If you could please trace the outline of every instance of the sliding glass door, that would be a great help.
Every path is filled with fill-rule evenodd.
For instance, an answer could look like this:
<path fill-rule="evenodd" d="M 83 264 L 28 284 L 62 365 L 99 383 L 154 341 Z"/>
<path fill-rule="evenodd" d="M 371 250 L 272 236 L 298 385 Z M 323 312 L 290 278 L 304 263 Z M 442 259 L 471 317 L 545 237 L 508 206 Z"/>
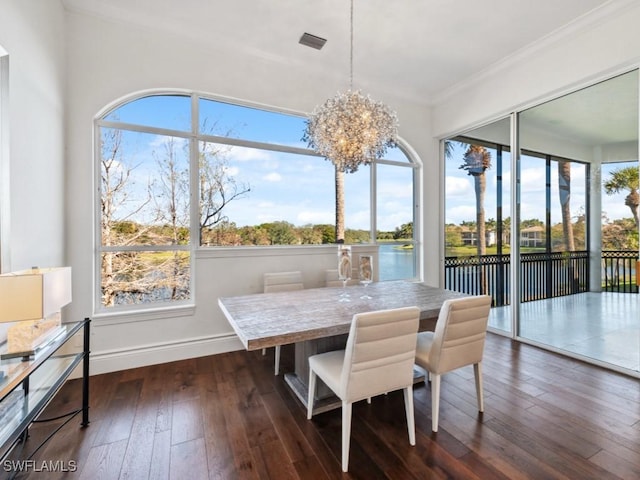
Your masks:
<path fill-rule="evenodd" d="M 519 300 L 517 336 L 531 342 L 617 368 L 640 371 L 640 315 L 634 269 L 638 254 L 638 224 L 631 207 L 637 202 L 638 155 L 638 74 L 633 71 L 524 111 L 518 116 L 519 170 L 518 234 L 520 243 L 519 268 L 520 296 Z"/>
<path fill-rule="evenodd" d="M 445 166 L 446 188 L 445 211 L 445 288 L 472 294 L 486 293 L 493 297 L 490 327 L 509 334 L 512 329 L 512 319 L 509 307 L 510 302 L 511 188 L 510 182 L 511 176 L 510 125 L 509 118 L 501 120 L 452 138 L 445 140 Z"/>
<path fill-rule="evenodd" d="M 446 288 L 472 294 L 490 294 L 493 299 L 489 330 L 616 369 L 640 372 L 640 296 L 638 292 L 639 210 L 640 198 L 638 179 L 638 71 L 632 71 L 445 140 L 444 168 L 445 172 L 444 279 Z M 512 159 L 512 144 L 519 155 Z"/>

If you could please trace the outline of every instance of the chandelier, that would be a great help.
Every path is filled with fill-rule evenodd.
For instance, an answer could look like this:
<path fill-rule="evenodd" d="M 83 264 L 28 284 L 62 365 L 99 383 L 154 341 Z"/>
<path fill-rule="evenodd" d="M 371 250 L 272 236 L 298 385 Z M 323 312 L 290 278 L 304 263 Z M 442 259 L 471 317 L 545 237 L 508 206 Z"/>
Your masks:
<path fill-rule="evenodd" d="M 350 80 L 349 89 L 343 93 L 339 93 L 314 109 L 306 122 L 306 128 L 302 139 L 311 148 L 334 164 L 338 170 L 348 173 L 356 172 L 360 165 L 369 164 L 372 160 L 381 158 L 388 148 L 396 145 L 398 121 L 395 113 L 385 105 L 370 98 L 353 89 L 353 0 L 351 0 L 350 17 Z"/>

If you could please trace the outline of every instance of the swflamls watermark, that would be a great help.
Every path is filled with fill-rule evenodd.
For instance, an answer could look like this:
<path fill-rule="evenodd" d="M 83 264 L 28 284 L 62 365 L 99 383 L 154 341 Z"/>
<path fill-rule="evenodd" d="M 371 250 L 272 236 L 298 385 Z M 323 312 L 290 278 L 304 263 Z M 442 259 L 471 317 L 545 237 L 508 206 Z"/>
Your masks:
<path fill-rule="evenodd" d="M 41 460 L 6 460 L 2 462 L 2 469 L 6 472 L 77 472 L 77 462 L 74 460 L 63 461 L 65 460 Z"/>

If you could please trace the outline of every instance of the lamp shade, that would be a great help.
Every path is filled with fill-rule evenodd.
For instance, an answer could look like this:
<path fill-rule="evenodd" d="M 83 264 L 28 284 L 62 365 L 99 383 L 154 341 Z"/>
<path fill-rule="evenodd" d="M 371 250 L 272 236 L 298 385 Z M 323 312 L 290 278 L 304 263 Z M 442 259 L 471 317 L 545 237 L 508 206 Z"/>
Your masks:
<path fill-rule="evenodd" d="M 42 319 L 60 311 L 62 307 L 70 303 L 72 298 L 71 267 L 58 267 L 60 268 L 29 269 L 0 275 L 0 322 L 9 322 Z"/>

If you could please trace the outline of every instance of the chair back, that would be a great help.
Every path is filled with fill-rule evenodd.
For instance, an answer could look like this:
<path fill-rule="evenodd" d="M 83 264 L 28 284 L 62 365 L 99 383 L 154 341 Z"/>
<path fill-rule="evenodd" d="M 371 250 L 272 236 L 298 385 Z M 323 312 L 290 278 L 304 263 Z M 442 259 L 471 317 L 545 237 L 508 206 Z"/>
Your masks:
<path fill-rule="evenodd" d="M 413 367 L 415 357 L 420 310 L 416 307 L 401 308 L 363 313 L 354 315 L 351 325 L 346 347 L 340 387 L 343 401 L 356 401 L 410 386 L 413 382 Z"/>
<path fill-rule="evenodd" d="M 440 374 L 468 365 L 481 362 L 482 358 L 491 303 L 491 296 L 477 296 L 446 300 L 441 308 L 433 336 L 433 340 L 429 354 L 430 369 L 433 373 Z"/>
<path fill-rule="evenodd" d="M 300 290 L 304 289 L 301 271 L 292 271 L 289 272 L 265 273 L 263 279 L 263 289 L 264 293 Z"/>

